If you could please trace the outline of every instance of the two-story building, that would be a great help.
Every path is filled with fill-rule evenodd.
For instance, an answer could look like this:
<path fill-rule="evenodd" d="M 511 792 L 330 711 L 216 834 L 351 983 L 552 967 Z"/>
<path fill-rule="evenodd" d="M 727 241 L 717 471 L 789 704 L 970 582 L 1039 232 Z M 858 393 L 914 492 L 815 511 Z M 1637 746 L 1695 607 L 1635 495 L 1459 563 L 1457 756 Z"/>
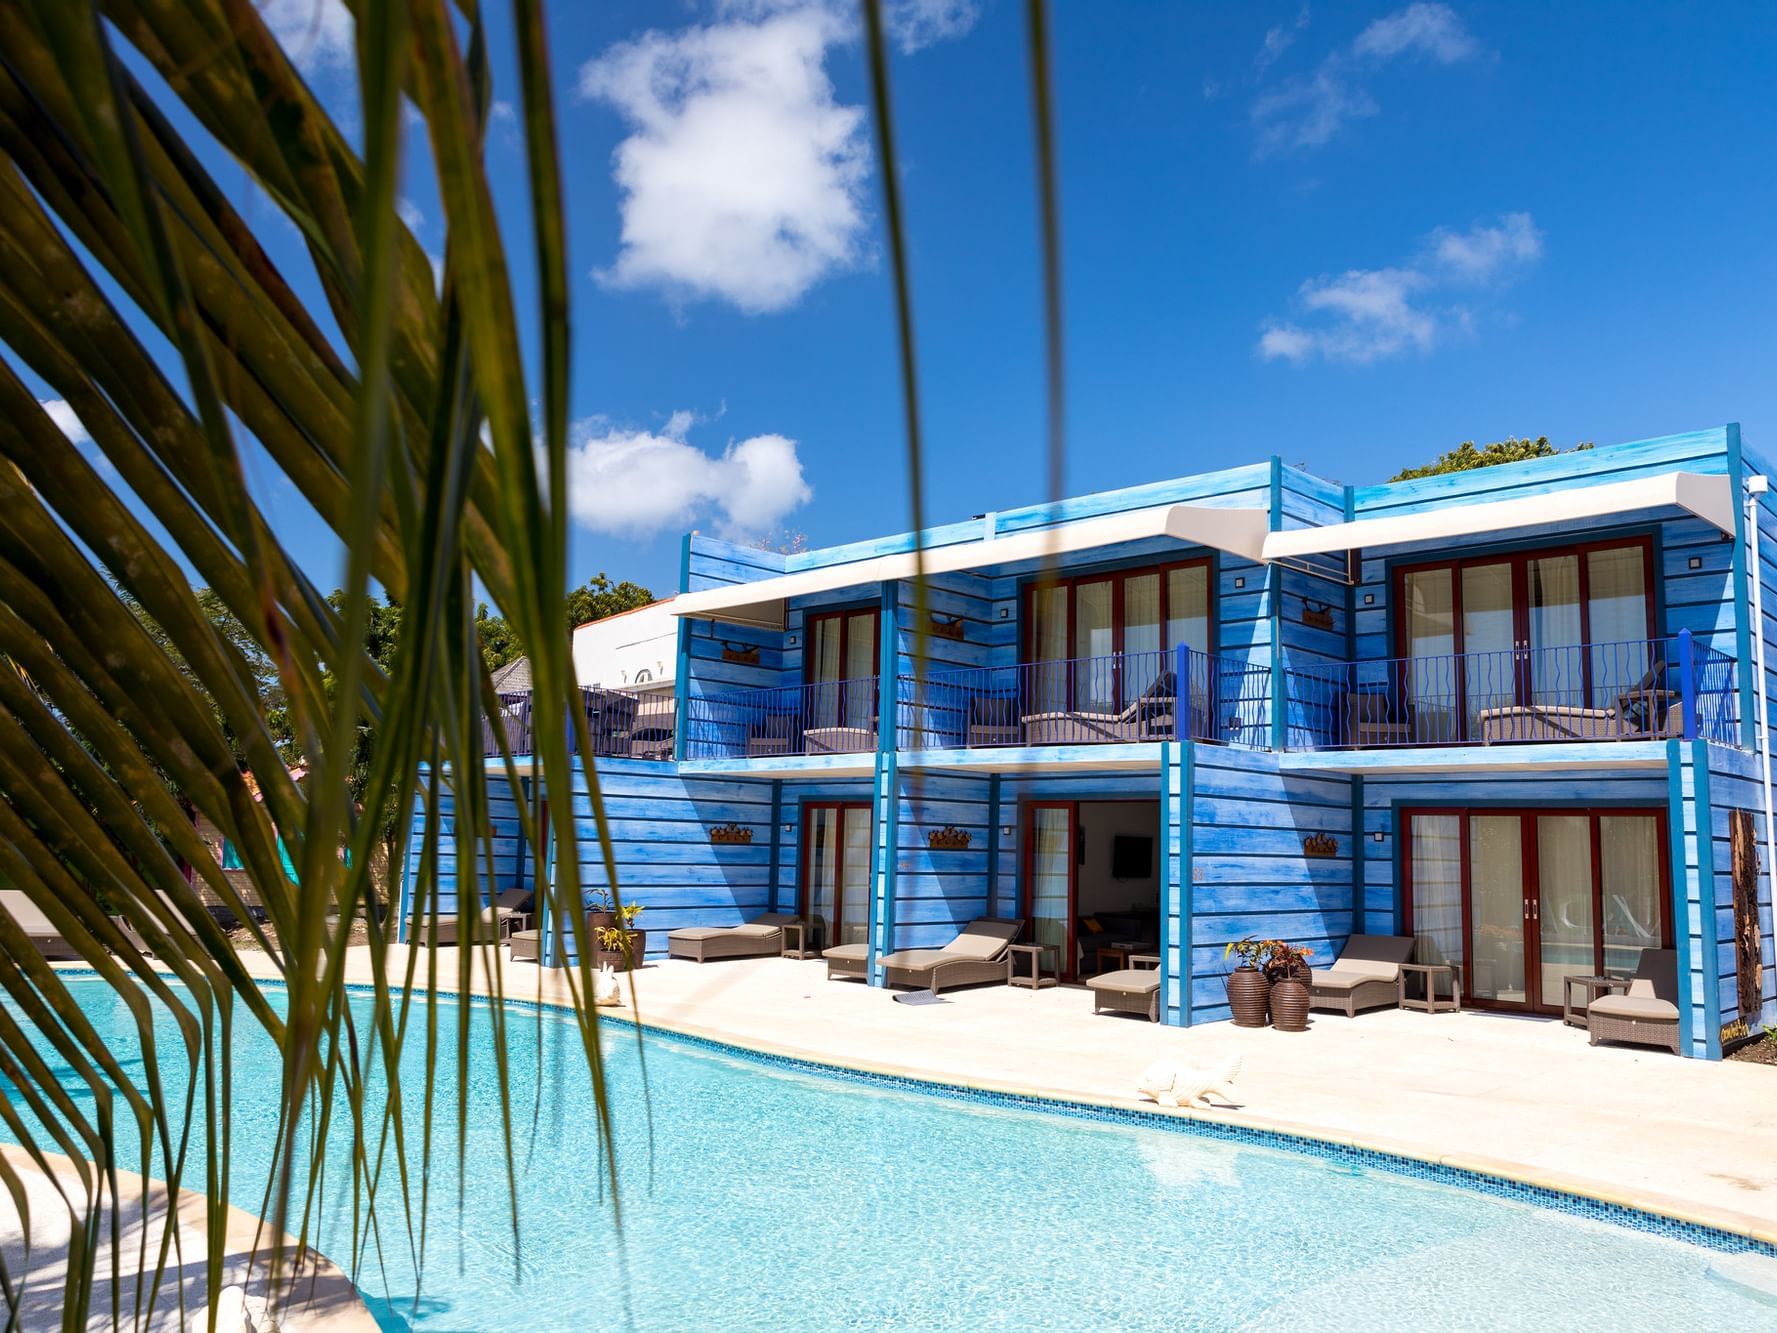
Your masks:
<path fill-rule="evenodd" d="M 1226 945 L 1247 935 L 1288 938 L 1330 958 L 1351 933 L 1412 935 L 1420 957 L 1456 968 L 1467 1004 L 1510 1012 L 1559 1013 L 1568 976 L 1630 972 L 1646 947 L 1679 951 L 1683 1051 L 1714 1058 L 1740 1028 L 1777 1020 L 1770 877 L 1772 831 L 1764 719 L 1777 509 L 1735 425 L 1492 468 L 1378 486 L 1342 486 L 1271 461 L 979 517 L 925 531 L 785 556 L 693 534 L 682 547 L 673 739 L 639 759 L 618 740 L 598 768 L 624 898 L 646 904 L 651 948 L 675 925 L 735 923 L 770 909 L 807 915 L 824 943 L 867 942 L 875 952 L 940 944 L 977 916 L 1021 917 L 1032 940 L 1054 944 L 1069 979 L 1140 949 L 1162 956 L 1162 1021 L 1187 1025 L 1226 1018 Z M 586 882 L 605 874 L 582 780 L 553 816 L 572 818 Z M 544 961 L 563 962 L 570 945 L 545 935 Z"/>

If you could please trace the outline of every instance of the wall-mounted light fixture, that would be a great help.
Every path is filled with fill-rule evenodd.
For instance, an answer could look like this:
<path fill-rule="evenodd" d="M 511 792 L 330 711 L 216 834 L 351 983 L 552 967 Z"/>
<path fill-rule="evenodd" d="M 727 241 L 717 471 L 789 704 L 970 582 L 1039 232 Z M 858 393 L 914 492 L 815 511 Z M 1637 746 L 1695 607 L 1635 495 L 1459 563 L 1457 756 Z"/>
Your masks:
<path fill-rule="evenodd" d="M 999 608 L 999 619 L 1004 620 L 1009 618 L 1010 611 L 1009 607 L 1003 606 Z"/>
<path fill-rule="evenodd" d="M 1701 556 L 1693 556 L 1688 559 L 1688 568 L 1692 570 L 1696 570 L 1702 567 L 1703 562 Z"/>
<path fill-rule="evenodd" d="M 1363 600 L 1365 606 L 1374 605 L 1375 601 L 1375 594 L 1371 593 L 1366 593 Z"/>
<path fill-rule="evenodd" d="M 1386 835 L 1383 831 L 1375 831 L 1372 836 L 1374 842 L 1381 843 L 1385 841 Z"/>
<path fill-rule="evenodd" d="M 1011 824 L 1002 824 L 1001 831 L 1003 837 L 1009 839 L 1013 837 L 1015 832 L 1015 826 Z"/>
<path fill-rule="evenodd" d="M 1244 576 L 1237 576 L 1234 580 L 1234 587 L 1237 589 L 1243 589 L 1245 586 L 1245 580 Z"/>
<path fill-rule="evenodd" d="M 789 647 L 796 647 L 799 643 L 799 635 L 792 634 L 786 637 L 786 645 Z"/>

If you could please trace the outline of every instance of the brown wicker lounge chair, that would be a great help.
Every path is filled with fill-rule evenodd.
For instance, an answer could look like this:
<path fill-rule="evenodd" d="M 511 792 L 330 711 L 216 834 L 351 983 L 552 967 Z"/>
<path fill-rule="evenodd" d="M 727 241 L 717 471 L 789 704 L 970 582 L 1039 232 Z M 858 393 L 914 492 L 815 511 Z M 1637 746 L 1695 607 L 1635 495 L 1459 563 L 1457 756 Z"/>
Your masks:
<path fill-rule="evenodd" d="M 1093 992 L 1094 1013 L 1110 1010 L 1116 1012 L 1144 1014 L 1150 1021 L 1159 1022 L 1160 960 L 1159 955 L 1139 954 L 1130 956 L 1131 967 L 1089 977 L 1085 984 Z"/>
<path fill-rule="evenodd" d="M 1360 1009 L 1396 1004 L 1400 964 L 1410 961 L 1416 943 L 1412 937 L 1352 935 L 1333 964 L 1327 969 L 1312 969 L 1310 983 L 1310 1009 L 1341 1009 L 1349 1018 Z"/>
<path fill-rule="evenodd" d="M 1635 686 L 1618 695 L 1612 708 L 1596 708 L 1548 703 L 1486 709 L 1477 714 L 1483 744 L 1561 740 L 1621 740 L 1670 738 L 1683 735 L 1683 708 L 1677 692 L 1661 686 L 1667 670 L 1664 660 L 1656 660 Z"/>
<path fill-rule="evenodd" d="M 957 937 L 940 949 L 899 950 L 882 957 L 886 984 L 928 988 L 936 995 L 942 987 L 995 982 L 1010 983 L 1012 964 L 1010 947 L 1023 928 L 1022 920 L 983 918 L 971 922 Z"/>
<path fill-rule="evenodd" d="M 1589 1045 L 1612 1041 L 1664 1047 L 1676 1055 L 1681 1053 L 1680 1044 L 1676 951 L 1663 949 L 1644 949 L 1627 993 L 1601 996 L 1587 1006 Z"/>
<path fill-rule="evenodd" d="M 1022 717 L 1025 745 L 1084 743 L 1159 741 L 1173 739 L 1177 732 L 1176 676 L 1168 670 L 1162 673 L 1142 696 L 1117 713 L 1085 711 L 1048 711 Z"/>
<path fill-rule="evenodd" d="M 673 930 L 667 934 L 668 958 L 681 958 L 699 963 L 724 958 L 777 956 L 784 952 L 785 926 L 803 926 L 803 918 L 787 913 L 766 913 L 753 921 L 729 927 L 690 927 Z"/>
<path fill-rule="evenodd" d="M 513 931 L 508 938 L 510 949 L 510 958 L 512 962 L 525 961 L 540 962 L 540 931 L 533 929 Z"/>
<path fill-rule="evenodd" d="M 504 939 L 516 928 L 530 925 L 533 915 L 525 906 L 533 897 L 533 890 L 521 887 L 504 889 L 496 895 L 491 905 L 484 907 L 480 915 L 481 923 L 493 939 Z M 458 945 L 458 915 L 454 912 L 440 912 L 436 919 L 436 941 L 439 946 Z M 411 933 L 412 941 L 422 942 L 431 938 L 430 922 L 422 916 Z"/>
<path fill-rule="evenodd" d="M 81 954 L 63 938 L 50 920 L 23 891 L 19 890 L 0 891 L 0 903 L 46 960 L 79 960 Z"/>

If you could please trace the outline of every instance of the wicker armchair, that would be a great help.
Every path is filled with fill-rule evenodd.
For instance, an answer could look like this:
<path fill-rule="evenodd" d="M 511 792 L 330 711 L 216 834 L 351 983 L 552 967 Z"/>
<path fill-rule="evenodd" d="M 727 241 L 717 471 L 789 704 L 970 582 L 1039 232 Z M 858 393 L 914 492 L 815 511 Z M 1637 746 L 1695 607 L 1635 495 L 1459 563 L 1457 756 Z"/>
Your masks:
<path fill-rule="evenodd" d="M 1680 1042 L 1676 951 L 1644 949 L 1627 993 L 1602 996 L 1592 1001 L 1586 1010 L 1589 1045 L 1612 1041 L 1662 1047 L 1681 1055 Z"/>

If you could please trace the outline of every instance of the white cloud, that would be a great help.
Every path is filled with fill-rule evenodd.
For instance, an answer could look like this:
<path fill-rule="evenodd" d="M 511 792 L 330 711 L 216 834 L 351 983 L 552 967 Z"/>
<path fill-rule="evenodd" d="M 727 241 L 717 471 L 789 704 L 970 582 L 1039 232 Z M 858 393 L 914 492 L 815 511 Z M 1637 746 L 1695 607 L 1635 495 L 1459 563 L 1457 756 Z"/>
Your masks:
<path fill-rule="evenodd" d="M 708 453 L 687 441 L 693 414 L 676 411 L 658 432 L 617 428 L 599 417 L 577 422 L 568 458 L 569 505 L 575 520 L 596 531 L 641 537 L 673 527 L 684 527 L 706 515 L 714 518 L 720 529 L 734 536 L 766 532 L 813 495 L 804 478 L 795 441 L 773 433 L 729 443 L 720 456 Z"/>
<path fill-rule="evenodd" d="M 1415 55 L 1442 64 L 1456 64 L 1479 56 L 1482 50 L 1455 12 L 1443 4 L 1419 1 L 1369 24 L 1348 47 L 1327 55 L 1310 75 L 1296 77 L 1256 98 L 1250 112 L 1256 136 L 1256 152 L 1261 157 L 1288 150 L 1323 146 L 1351 121 L 1375 115 L 1379 106 L 1362 83 L 1386 62 Z M 1294 32 L 1275 28 L 1268 32 L 1256 65 L 1261 75 L 1289 44 Z"/>
<path fill-rule="evenodd" d="M 1464 28 L 1461 19 L 1446 5 L 1421 1 L 1395 13 L 1373 21 L 1353 43 L 1353 54 L 1385 59 L 1404 54 L 1420 54 L 1444 64 L 1455 63 L 1480 54 L 1478 44 Z"/>
<path fill-rule="evenodd" d="M 1330 361 L 1364 364 L 1409 352 L 1426 353 L 1452 333 L 1472 330 L 1473 313 L 1461 305 L 1438 305 L 1435 298 L 1438 291 L 1456 287 L 1480 289 L 1505 283 L 1542 255 L 1542 236 L 1528 213 L 1504 214 L 1495 224 L 1476 224 L 1463 233 L 1440 228 L 1425 239 L 1414 261 L 1376 270 L 1353 269 L 1340 274 L 1307 279 L 1298 290 L 1296 303 L 1303 315 L 1319 317 L 1310 323 L 1274 319 L 1264 322 L 1256 350 L 1262 358 L 1300 364 L 1317 357 Z"/>
<path fill-rule="evenodd" d="M 903 53 L 912 54 L 938 43 L 959 38 L 967 34 L 979 19 L 981 7 L 979 0 L 890 0 L 884 7 L 886 23 L 889 33 Z"/>
<path fill-rule="evenodd" d="M 1256 71 L 1261 75 L 1282 55 L 1295 40 L 1298 33 L 1308 25 L 1310 14 L 1305 5 L 1292 24 L 1274 26 L 1267 31 L 1254 61 Z"/>
<path fill-rule="evenodd" d="M 355 62 L 355 29 L 351 12 L 342 0 L 258 0 L 260 16 L 295 65 L 306 72 L 350 66 Z"/>
<path fill-rule="evenodd" d="M 92 440 L 90 434 L 69 403 L 60 399 L 40 400 L 40 406 L 69 440 L 77 445 L 86 443 Z"/>
<path fill-rule="evenodd" d="M 403 223 L 410 231 L 417 232 L 423 227 L 425 219 L 423 211 L 409 198 L 402 197 L 397 201 L 396 208 L 397 214 Z"/>
<path fill-rule="evenodd" d="M 863 110 L 838 103 L 824 67 L 826 53 L 847 31 L 829 12 L 812 7 L 690 28 L 676 34 L 653 32 L 615 47 L 581 68 L 580 94 L 614 105 L 633 130 L 614 152 L 614 176 L 622 194 L 621 250 L 615 262 L 595 275 L 613 288 L 661 287 L 678 296 L 725 298 L 747 312 L 775 311 L 791 305 L 827 274 L 857 262 L 862 248 L 868 151 Z"/>
<path fill-rule="evenodd" d="M 1517 212 L 1503 215 L 1495 226 L 1477 224 L 1467 232 L 1455 233 L 1442 228 L 1432 234 L 1431 242 L 1436 263 L 1453 278 L 1484 282 L 1509 265 L 1533 261 L 1542 255 L 1542 234 L 1535 226 L 1530 213 Z"/>

